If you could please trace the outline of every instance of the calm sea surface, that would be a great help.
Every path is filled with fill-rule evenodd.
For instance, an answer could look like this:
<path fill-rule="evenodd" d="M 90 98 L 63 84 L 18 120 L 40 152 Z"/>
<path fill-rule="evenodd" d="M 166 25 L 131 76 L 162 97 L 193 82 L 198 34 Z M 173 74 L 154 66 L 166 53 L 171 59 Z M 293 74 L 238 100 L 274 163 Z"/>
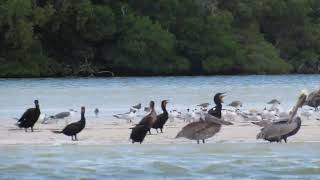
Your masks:
<path fill-rule="evenodd" d="M 320 179 L 320 143 L 262 144 L 224 144 L 216 143 L 218 144 L 162 145 L 129 145 L 95 146 L 67 145 L 59 146 L 31 146 L 33 145 L 0 147 L 0 179 L 115 179 Z"/>
<path fill-rule="evenodd" d="M 320 87 L 320 75 L 290 75 L 274 76 L 255 75 L 251 76 L 226 76 L 196 77 L 163 77 L 137 78 L 133 77 L 127 78 L 96 78 L 58 79 L 0 79 L 0 117 L 7 118 L 16 117 L 20 116 L 26 108 L 33 106 L 33 99 L 39 99 L 42 112 L 49 114 L 65 111 L 71 108 L 79 110 L 82 105 L 86 106 L 88 117 L 93 116 L 93 111 L 96 107 L 100 109 L 102 117 L 110 118 L 112 114 L 127 112 L 130 106 L 141 102 L 145 107 L 150 100 L 155 100 L 159 109 L 161 100 L 168 99 L 170 102 L 167 109 L 173 109 L 184 110 L 187 108 L 191 108 L 200 103 L 208 102 L 212 103 L 212 99 L 215 93 L 220 92 L 226 92 L 227 96 L 224 101 L 228 103 L 234 100 L 239 100 L 243 101 L 245 109 L 256 108 L 265 108 L 266 102 L 273 98 L 277 98 L 281 101 L 284 108 L 292 107 L 302 89 L 314 90 Z"/>

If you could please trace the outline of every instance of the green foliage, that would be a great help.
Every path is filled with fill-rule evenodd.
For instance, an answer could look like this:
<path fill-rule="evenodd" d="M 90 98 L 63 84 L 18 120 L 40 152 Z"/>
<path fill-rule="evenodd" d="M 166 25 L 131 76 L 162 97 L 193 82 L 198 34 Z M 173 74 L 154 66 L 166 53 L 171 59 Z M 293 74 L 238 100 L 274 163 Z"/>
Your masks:
<path fill-rule="evenodd" d="M 100 6 L 94 5 L 91 13 L 87 21 L 84 26 L 80 31 L 82 35 L 86 40 L 91 41 L 98 42 L 112 37 L 112 36 L 116 31 L 115 17 L 111 9 L 107 6 Z"/>
<path fill-rule="evenodd" d="M 320 5 L 319 0 L 262 0 L 258 1 L 246 0 L 125 0 L 118 1 L 110 0 L 45 0 L 41 1 L 27 0 L 0 0 L 0 77 L 31 77 L 54 76 L 77 75 L 82 71 L 88 72 L 106 70 L 113 71 L 117 75 L 173 75 L 196 74 L 241 74 L 252 73 L 256 74 L 297 72 L 302 73 L 320 73 Z"/>

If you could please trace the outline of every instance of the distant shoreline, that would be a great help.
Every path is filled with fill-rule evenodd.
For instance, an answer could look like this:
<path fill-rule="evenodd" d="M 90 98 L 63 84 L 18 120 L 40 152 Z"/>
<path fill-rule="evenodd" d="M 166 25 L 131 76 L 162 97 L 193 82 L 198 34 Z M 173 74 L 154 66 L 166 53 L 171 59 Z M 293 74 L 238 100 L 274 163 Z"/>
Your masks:
<path fill-rule="evenodd" d="M 283 73 L 281 74 L 214 74 L 208 75 L 204 74 L 194 75 L 131 75 L 133 76 L 126 75 L 122 75 L 116 76 L 118 75 L 112 76 L 97 77 L 95 76 L 21 76 L 15 77 L 17 76 L 0 77 L 0 79 L 51 79 L 49 78 L 56 79 L 73 79 L 86 78 L 91 79 L 113 78 L 146 78 L 151 77 L 149 78 L 156 77 L 205 77 L 224 76 L 289 76 L 304 75 L 308 76 L 309 75 L 320 75 L 320 73 L 312 73 L 314 74 L 306 73 L 307 74 L 299 73 Z"/>

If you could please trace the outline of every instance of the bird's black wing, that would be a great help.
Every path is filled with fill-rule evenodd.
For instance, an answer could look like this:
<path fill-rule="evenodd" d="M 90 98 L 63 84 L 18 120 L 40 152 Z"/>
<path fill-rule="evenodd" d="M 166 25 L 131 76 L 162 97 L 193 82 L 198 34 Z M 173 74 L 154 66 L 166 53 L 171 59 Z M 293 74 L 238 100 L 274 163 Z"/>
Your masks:
<path fill-rule="evenodd" d="M 63 132 L 70 131 L 75 132 L 79 130 L 79 122 L 75 122 L 73 123 L 72 123 L 66 126 L 63 130 Z"/>
<path fill-rule="evenodd" d="M 212 115 L 213 117 L 216 113 L 216 107 L 211 108 L 208 112 L 208 114 Z"/>
<path fill-rule="evenodd" d="M 21 122 L 28 118 L 35 110 L 35 108 L 30 108 L 26 110 L 18 121 L 19 122 Z"/>

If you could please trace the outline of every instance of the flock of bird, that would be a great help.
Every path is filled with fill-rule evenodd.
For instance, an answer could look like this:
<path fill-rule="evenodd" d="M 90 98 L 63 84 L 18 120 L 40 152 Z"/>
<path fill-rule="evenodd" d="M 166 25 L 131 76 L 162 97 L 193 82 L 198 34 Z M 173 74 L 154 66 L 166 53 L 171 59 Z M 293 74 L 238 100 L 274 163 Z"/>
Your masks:
<path fill-rule="evenodd" d="M 234 125 L 230 120 L 235 117 L 239 117 L 256 125 L 262 127 L 261 131 L 257 134 L 256 138 L 266 140 L 270 142 L 287 142 L 288 137 L 295 135 L 299 130 L 301 126 L 301 116 L 305 116 L 308 118 L 312 115 L 313 111 L 318 111 L 320 104 L 320 89 L 307 95 L 306 91 L 301 93 L 295 106 L 288 112 L 281 112 L 279 106 L 281 101 L 274 99 L 267 103 L 272 105 L 269 109 L 266 108 L 262 111 L 252 110 L 245 112 L 240 110 L 243 104 L 239 101 L 234 101 L 226 106 L 232 106 L 235 109 L 223 109 L 222 104 L 225 93 L 216 93 L 213 99 L 215 106 L 209 109 L 210 103 L 199 104 L 194 110 L 187 109 L 187 113 L 183 114 L 175 110 L 168 112 L 167 109 L 168 100 L 162 100 L 161 105 L 162 113 L 157 115 L 154 101 L 150 101 L 149 107 L 143 108 L 147 113 L 138 123 L 131 128 L 130 138 L 133 143 L 137 142 L 141 144 L 144 140 L 148 133 L 151 134 L 151 129 L 155 129 L 158 134 L 158 129 L 162 134 L 166 123 L 169 119 L 173 121 L 176 117 L 184 120 L 187 124 L 177 133 L 176 138 L 184 138 L 197 141 L 198 145 L 201 140 L 204 144 L 206 139 L 213 137 L 217 133 L 221 130 L 222 125 Z M 26 110 L 16 124 L 19 128 L 23 128 L 27 132 L 29 127 L 33 133 L 33 127 L 40 117 L 41 113 L 38 100 L 34 100 L 35 107 Z M 86 126 L 85 107 L 81 107 L 81 120 L 71 123 L 61 130 L 51 131 L 55 133 L 71 136 L 72 141 L 78 141 L 77 134 L 81 132 Z M 136 112 L 142 109 L 142 105 L 138 104 L 131 107 L 128 113 L 114 115 L 115 118 L 124 119 L 131 123 L 137 117 Z M 70 112 L 62 112 L 48 118 L 44 118 L 43 123 L 48 122 L 48 119 L 61 119 L 69 116 L 77 111 L 70 109 Z M 298 114 L 298 109 L 305 106 L 313 108 Z M 99 109 L 95 108 L 94 112 L 97 117 L 99 113 Z"/>

